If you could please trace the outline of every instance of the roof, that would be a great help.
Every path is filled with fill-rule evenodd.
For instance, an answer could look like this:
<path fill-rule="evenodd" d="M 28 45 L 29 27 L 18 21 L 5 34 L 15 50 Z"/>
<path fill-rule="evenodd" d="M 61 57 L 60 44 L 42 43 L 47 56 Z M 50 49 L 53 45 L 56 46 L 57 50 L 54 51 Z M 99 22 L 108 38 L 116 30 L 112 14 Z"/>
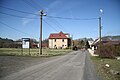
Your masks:
<path fill-rule="evenodd" d="M 113 45 L 120 45 L 120 41 L 101 41 L 101 44 L 105 45 L 109 43 Z M 97 43 L 93 43 L 93 45 L 99 45 L 99 40 Z"/>
<path fill-rule="evenodd" d="M 69 37 L 65 36 L 68 34 L 66 34 L 61 31 L 62 32 L 56 33 L 54 33 L 50 34 L 49 39 L 67 39 Z"/>

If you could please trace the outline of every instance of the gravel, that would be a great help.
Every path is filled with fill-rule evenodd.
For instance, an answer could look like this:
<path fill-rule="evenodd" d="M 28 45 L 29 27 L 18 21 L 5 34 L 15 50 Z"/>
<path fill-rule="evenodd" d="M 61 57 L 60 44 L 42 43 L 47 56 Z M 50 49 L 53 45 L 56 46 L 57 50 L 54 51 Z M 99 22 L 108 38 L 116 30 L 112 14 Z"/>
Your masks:
<path fill-rule="evenodd" d="M 10 56 L 0 56 L 0 78 L 3 77 L 7 76 L 8 75 L 19 71 L 23 69 L 25 69 L 31 66 L 35 65 L 39 63 L 44 63 L 42 62 L 48 61 L 52 59 L 54 59 L 59 56 L 53 57 L 48 57 L 44 58 L 40 57 L 24 57 Z"/>

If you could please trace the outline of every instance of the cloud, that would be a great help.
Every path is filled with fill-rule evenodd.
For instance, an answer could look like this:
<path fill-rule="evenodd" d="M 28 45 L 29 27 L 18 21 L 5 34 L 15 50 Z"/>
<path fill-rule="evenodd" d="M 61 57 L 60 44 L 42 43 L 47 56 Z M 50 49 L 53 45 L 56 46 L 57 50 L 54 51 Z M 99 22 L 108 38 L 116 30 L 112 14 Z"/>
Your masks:
<path fill-rule="evenodd" d="M 67 16 L 74 17 L 73 14 L 74 8 L 75 10 L 77 6 L 78 7 L 80 3 L 79 3 L 76 1 L 68 1 L 64 0 L 66 1 L 56 0 L 52 2 L 44 9 L 46 10 L 48 15 L 52 15 L 56 16 L 57 15 L 58 17 L 59 14 L 62 15 L 60 14 L 64 15 L 65 13 L 65 17 L 67 14 Z M 63 6 L 64 6 L 64 7 L 63 8 Z"/>
<path fill-rule="evenodd" d="M 22 18 L 22 24 L 25 25 L 35 20 L 36 19 L 28 19 L 31 18 L 36 18 L 37 15 L 33 15 L 32 14 L 25 16 L 29 18 Z M 39 13 L 37 12 L 33 13 L 35 14 Z M 38 15 L 38 17 L 39 17 L 39 16 Z"/>
<path fill-rule="evenodd" d="M 23 18 L 22 20 L 22 24 L 25 25 L 30 22 L 34 20 L 32 19 Z"/>
<path fill-rule="evenodd" d="M 53 2 L 49 5 L 48 6 L 46 9 L 50 9 L 49 10 L 57 7 L 61 2 L 57 0 Z"/>
<path fill-rule="evenodd" d="M 50 3 L 45 9 L 46 12 L 51 14 L 55 14 L 54 15 L 58 12 L 55 13 L 54 9 L 55 10 L 56 10 L 61 7 L 60 4 L 61 6 L 61 1 L 59 0 L 55 0 L 55 1 Z"/>

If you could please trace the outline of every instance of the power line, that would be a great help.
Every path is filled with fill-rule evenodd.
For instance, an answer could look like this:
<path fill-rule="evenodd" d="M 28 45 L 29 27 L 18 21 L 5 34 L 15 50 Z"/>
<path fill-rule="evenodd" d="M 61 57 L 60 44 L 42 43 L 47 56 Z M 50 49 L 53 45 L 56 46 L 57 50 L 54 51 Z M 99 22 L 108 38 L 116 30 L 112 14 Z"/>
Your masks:
<path fill-rule="evenodd" d="M 49 19 L 47 19 L 56 25 L 57 27 L 63 31 L 64 31 L 60 24 L 59 24 L 56 22 L 54 22 Z M 54 21 L 55 21 L 55 20 L 54 19 Z"/>
<path fill-rule="evenodd" d="M 11 16 L 21 18 L 32 19 L 40 19 L 38 18 L 32 18 L 26 17 L 15 15 L 2 12 L 0 12 L 2 14 Z"/>
<path fill-rule="evenodd" d="M 25 34 L 31 36 L 33 36 L 29 34 L 21 31 L 8 25 L 0 21 L 0 23 L 6 26 L 7 27 L 19 32 L 23 34 Z"/>
<path fill-rule="evenodd" d="M 67 18 L 63 17 L 51 16 L 47 16 L 45 17 L 55 18 L 62 19 L 75 20 L 94 20 L 99 18 Z"/>
<path fill-rule="evenodd" d="M 32 2 L 36 4 L 41 8 L 43 9 L 43 7 L 36 2 L 34 1 L 36 0 L 31 0 Z"/>
<path fill-rule="evenodd" d="M 54 18 L 63 19 L 76 20 L 90 20 L 99 19 L 97 18 L 67 18 L 54 16 L 48 16 L 46 17 Z M 10 10 L 19 12 L 24 13 L 35 15 L 39 16 L 40 15 L 28 12 L 18 10 L 6 7 L 0 6 L 0 7 Z M 3 14 L 11 15 L 11 14 L 5 13 Z M 3 13 L 2 11 L 1 13 Z M 15 14 L 14 16 L 16 16 Z M 20 15 L 19 17 L 21 17 Z M 24 1 L 25 0 L 23 0 L 23 1 Z M 14 15 L 12 15 L 12 16 L 13 16 Z M 18 17 L 18 16 L 17 15 L 17 17 Z M 22 16 L 22 18 L 23 18 L 23 17 Z"/>
<path fill-rule="evenodd" d="M 0 6 L 2 8 L 3 8 L 14 11 L 23 13 L 35 15 L 39 16 L 40 15 L 28 12 L 18 10 L 6 7 Z"/>
<path fill-rule="evenodd" d="M 36 10 L 39 10 L 34 6 L 30 3 L 30 2 L 26 0 L 22 0 L 23 2 L 30 6 Z"/>
<path fill-rule="evenodd" d="M 43 19 L 44 22 L 56 31 L 58 32 L 58 30 L 57 30 L 51 25 Z"/>
<path fill-rule="evenodd" d="M 63 27 L 58 21 L 53 18 L 52 19 L 56 22 L 54 23 L 60 26 L 58 27 L 64 30 L 64 31 L 68 31 L 69 30 L 65 30 L 67 29 Z"/>

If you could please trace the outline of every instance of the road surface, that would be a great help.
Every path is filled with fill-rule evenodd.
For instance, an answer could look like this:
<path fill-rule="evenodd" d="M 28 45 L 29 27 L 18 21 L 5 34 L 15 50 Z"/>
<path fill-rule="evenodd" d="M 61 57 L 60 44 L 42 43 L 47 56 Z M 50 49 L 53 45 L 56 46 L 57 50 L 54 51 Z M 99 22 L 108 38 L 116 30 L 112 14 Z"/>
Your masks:
<path fill-rule="evenodd" d="M 1 80 L 99 80 L 94 69 L 94 67 L 89 57 L 89 55 L 88 51 L 82 51 L 78 50 L 80 51 L 75 51 L 70 53 L 70 54 L 58 57 L 59 58 L 55 58 L 51 60 L 49 60 L 45 62 L 37 64 L 33 66 L 31 66 L 22 70 L 18 72 L 13 73 L 7 76 L 5 76 L 1 78 L 0 79 Z"/>

